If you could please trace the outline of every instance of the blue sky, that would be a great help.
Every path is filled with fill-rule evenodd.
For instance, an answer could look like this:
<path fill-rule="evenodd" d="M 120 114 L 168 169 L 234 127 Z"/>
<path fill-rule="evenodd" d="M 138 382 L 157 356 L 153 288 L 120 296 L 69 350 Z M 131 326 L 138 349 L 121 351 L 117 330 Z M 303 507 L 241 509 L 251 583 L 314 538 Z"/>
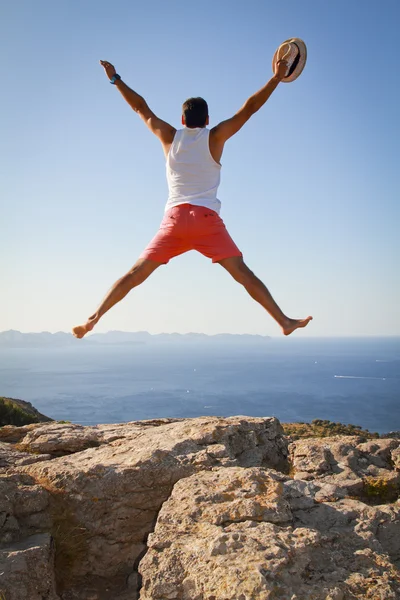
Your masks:
<path fill-rule="evenodd" d="M 128 85 L 144 96 L 154 112 L 178 128 L 181 104 L 189 96 L 202 95 L 209 103 L 211 126 L 235 113 L 271 76 L 271 58 L 277 46 L 291 35 L 303 38 L 308 46 L 308 61 L 302 76 L 292 84 L 281 84 L 266 105 L 227 143 L 222 160 L 221 215 L 251 269 L 264 281 L 286 314 L 297 318 L 313 314 L 314 322 L 298 336 L 359 335 L 400 335 L 398 136 L 399 75 L 396 54 L 400 4 L 396 1 L 275 2 L 267 0 L 190 2 L 74 0 L 56 2 L 18 0 L 0 5 L 0 47 L 3 60 L 1 105 L 0 180 L 2 256 L 0 329 L 68 331 L 91 315 L 110 286 L 131 266 L 157 230 L 167 197 L 164 159 L 161 146 L 104 76 L 99 59 L 111 61 Z M 120 330 L 160 332 L 253 333 L 279 336 L 279 327 L 220 266 L 191 251 L 162 268 L 103 318 L 95 331 Z"/>

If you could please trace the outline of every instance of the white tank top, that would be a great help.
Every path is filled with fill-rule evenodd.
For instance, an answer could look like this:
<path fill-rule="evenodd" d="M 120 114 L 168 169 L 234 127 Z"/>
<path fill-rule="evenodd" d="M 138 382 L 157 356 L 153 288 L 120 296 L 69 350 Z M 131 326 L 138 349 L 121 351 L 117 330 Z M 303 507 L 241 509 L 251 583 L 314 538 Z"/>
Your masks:
<path fill-rule="evenodd" d="M 177 130 L 166 160 L 166 171 L 169 190 L 168 200 L 165 209 L 166 211 L 175 206 L 186 203 L 199 206 L 203 206 L 220 213 L 221 202 L 217 198 L 217 192 L 220 181 L 220 175 L 221 165 L 216 162 L 211 155 L 209 147 L 209 128 L 186 128 Z"/>

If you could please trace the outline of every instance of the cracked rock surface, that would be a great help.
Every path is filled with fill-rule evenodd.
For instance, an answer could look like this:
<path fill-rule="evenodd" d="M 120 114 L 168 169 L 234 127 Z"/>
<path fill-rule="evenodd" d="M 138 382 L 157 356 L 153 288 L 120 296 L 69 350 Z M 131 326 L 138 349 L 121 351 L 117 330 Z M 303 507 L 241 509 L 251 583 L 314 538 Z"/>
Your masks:
<path fill-rule="evenodd" d="M 335 436 L 330 438 L 314 439 L 304 439 L 291 443 L 289 447 L 294 479 L 312 481 L 319 489 L 318 498 L 322 500 L 337 499 L 349 496 L 373 499 L 374 485 L 377 489 L 377 496 L 379 497 L 379 488 L 385 489 L 389 500 L 397 498 L 400 485 L 400 439 L 377 439 L 365 441 L 358 437 Z"/>
<path fill-rule="evenodd" d="M 288 441 L 277 419 L 239 416 L 227 418 L 164 419 L 90 427 L 57 422 L 0 428 L 0 591 L 6 600 L 256 600 L 271 599 L 309 600 L 400 599 L 398 567 L 400 563 L 399 439 L 365 441 L 348 437 L 300 440 L 291 444 L 288 461 Z M 32 560 L 40 566 L 38 578 L 32 574 Z"/>
<path fill-rule="evenodd" d="M 326 600 L 400 598 L 400 580 L 389 555 L 382 551 L 389 551 L 390 542 L 385 544 L 376 527 L 382 516 L 379 510 L 353 500 L 343 500 L 336 504 L 320 504 L 313 498 L 316 488 L 304 482 L 298 487 L 287 477 L 268 469 L 235 467 L 204 472 L 179 481 L 159 514 L 155 531 L 148 538 L 148 551 L 139 566 L 143 581 L 140 600 L 201 600 L 206 599 L 265 600 L 274 598 Z M 399 530 L 390 536 L 393 543 Z M 397 540 L 396 557 L 400 545 Z M 394 511 L 399 516 L 399 506 Z"/>
<path fill-rule="evenodd" d="M 5 600 L 20 600 L 24 599 L 37 600 L 60 600 L 55 588 L 54 557 L 54 547 L 50 534 L 40 534 L 26 538 L 20 542 L 15 543 L 10 547 L 0 547 L 0 590 L 4 596 Z"/>
<path fill-rule="evenodd" d="M 47 525 L 55 538 L 57 582 L 63 599 L 88 597 L 113 599 L 129 585 L 129 597 L 133 598 L 136 567 L 146 548 L 147 535 L 153 530 L 158 512 L 171 493 L 176 482 L 195 473 L 218 466 L 244 466 L 263 465 L 267 467 L 284 468 L 287 460 L 287 444 L 278 421 L 273 418 L 232 417 L 228 419 L 209 417 L 196 419 L 170 420 L 166 419 L 93 427 L 53 423 L 31 427 L 18 442 L 18 453 L 25 451 L 27 457 L 37 457 L 37 463 L 21 466 L 21 454 L 15 455 L 14 472 L 42 490 L 49 504 L 46 510 L 38 507 L 34 516 L 40 532 L 46 529 L 45 517 L 52 523 Z M 15 490 L 2 509 L 8 515 L 7 542 L 18 541 L 26 534 L 26 523 L 18 516 L 18 504 Z M 11 457 L 0 485 L 6 489 L 19 484 L 11 482 Z M 16 451 L 10 446 L 11 453 Z"/>

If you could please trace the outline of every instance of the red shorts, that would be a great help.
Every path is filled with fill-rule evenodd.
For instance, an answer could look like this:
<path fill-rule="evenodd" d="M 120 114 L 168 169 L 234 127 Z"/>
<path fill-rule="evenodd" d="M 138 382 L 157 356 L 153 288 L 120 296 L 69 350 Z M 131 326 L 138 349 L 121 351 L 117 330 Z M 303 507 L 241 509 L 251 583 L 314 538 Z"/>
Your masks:
<path fill-rule="evenodd" d="M 216 262 L 226 258 L 237 256 L 242 256 L 242 254 L 231 238 L 222 220 L 216 212 L 205 207 L 187 204 L 182 204 L 169 209 L 165 214 L 160 226 L 160 229 L 141 255 L 140 258 L 152 260 L 165 264 L 172 258 L 191 250 L 196 250 Z"/>

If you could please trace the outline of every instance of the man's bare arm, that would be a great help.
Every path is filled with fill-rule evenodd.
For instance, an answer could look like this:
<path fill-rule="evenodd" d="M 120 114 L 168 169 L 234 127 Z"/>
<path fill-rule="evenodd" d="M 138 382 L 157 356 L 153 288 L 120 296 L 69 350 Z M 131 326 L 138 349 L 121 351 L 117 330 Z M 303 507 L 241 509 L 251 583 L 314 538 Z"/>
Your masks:
<path fill-rule="evenodd" d="M 160 140 L 164 148 L 171 145 L 176 132 L 176 129 L 166 122 L 156 116 L 147 104 L 143 97 L 135 92 L 121 80 L 117 80 L 115 84 L 123 97 L 135 112 L 141 117 L 152 133 L 154 133 Z M 166 152 L 168 154 L 169 147 Z"/>
<path fill-rule="evenodd" d="M 115 85 L 118 89 L 123 97 L 130 106 L 142 119 L 148 127 L 161 141 L 165 154 L 167 154 L 171 145 L 176 132 L 176 129 L 158 117 L 152 112 L 144 98 L 138 94 L 128 86 L 121 80 L 121 79 L 115 80 Z M 110 80 L 116 74 L 115 67 L 106 61 L 100 61 L 100 62 Z"/>
<path fill-rule="evenodd" d="M 264 105 L 285 75 L 287 71 L 287 63 L 281 60 L 277 65 L 274 76 L 269 80 L 267 84 L 249 98 L 238 112 L 232 117 L 222 122 L 210 130 L 211 134 L 217 145 L 223 144 L 231 137 L 238 132 L 249 119 L 254 114 Z"/>

